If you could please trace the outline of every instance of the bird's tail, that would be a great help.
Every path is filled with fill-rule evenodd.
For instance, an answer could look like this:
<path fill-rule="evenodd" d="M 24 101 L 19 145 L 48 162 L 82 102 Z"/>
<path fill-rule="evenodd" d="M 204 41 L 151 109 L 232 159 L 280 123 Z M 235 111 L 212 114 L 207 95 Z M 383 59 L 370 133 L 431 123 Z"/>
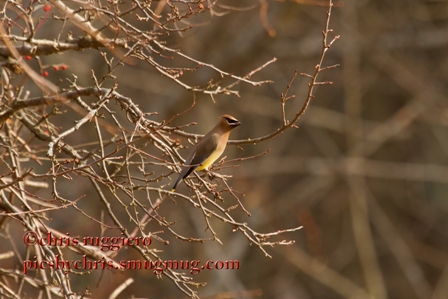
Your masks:
<path fill-rule="evenodd" d="M 179 176 L 179 177 L 174 184 L 171 190 L 171 192 L 174 192 L 176 188 L 182 179 L 182 176 Z"/>

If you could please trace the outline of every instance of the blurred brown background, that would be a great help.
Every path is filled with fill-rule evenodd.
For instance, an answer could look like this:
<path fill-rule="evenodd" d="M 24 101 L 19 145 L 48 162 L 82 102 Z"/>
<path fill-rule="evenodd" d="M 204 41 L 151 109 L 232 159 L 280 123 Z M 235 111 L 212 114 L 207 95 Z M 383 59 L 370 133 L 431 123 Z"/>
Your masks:
<path fill-rule="evenodd" d="M 340 38 L 328 52 L 324 65 L 341 64 L 338 68 L 325 71 L 320 75 L 320 81 L 333 81 L 334 85 L 318 86 L 310 106 L 298 123 L 300 129 L 291 129 L 277 137 L 254 146 L 228 147 L 225 154 L 229 159 L 254 155 L 270 149 L 269 154 L 257 159 L 234 163 L 238 167 L 222 169 L 221 173 L 231 174 L 234 189 L 246 195 L 241 199 L 252 214 L 250 218 L 242 212 L 235 212 L 235 217 L 260 232 L 270 232 L 304 225 L 304 229 L 278 238 L 296 240 L 294 246 L 267 248 L 273 259 L 268 258 L 255 246 L 220 222 L 212 223 L 224 245 L 213 242 L 201 244 L 183 242 L 165 235 L 171 242 L 169 246 L 156 245 L 164 252 L 159 255 L 165 259 L 239 260 L 240 270 L 202 271 L 193 278 L 208 284 L 199 290 L 200 298 L 269 298 L 290 299 L 356 298 L 397 299 L 448 299 L 448 100 L 448 1 L 336 1 L 329 25 Z M 256 87 L 240 82 L 238 87 L 241 97 L 220 95 L 212 97 L 197 93 L 194 109 L 176 119 L 173 126 L 195 121 L 199 124 L 186 131 L 205 134 L 221 114 L 229 113 L 244 124 L 232 133 L 232 139 L 256 138 L 268 134 L 281 126 L 280 98 L 295 71 L 311 73 L 318 60 L 327 9 L 323 1 L 261 1 L 227 1 L 221 4 L 241 8 L 256 6 L 249 10 L 216 9 L 229 14 L 211 16 L 207 13 L 190 18 L 193 28 L 181 34 L 174 33 L 166 40 L 172 48 L 178 48 L 191 57 L 214 65 L 227 72 L 243 76 L 274 57 L 279 60 L 253 76 L 253 80 L 274 80 L 273 84 Z M 153 119 L 164 120 L 192 105 L 193 95 L 141 62 L 133 66 L 125 65 L 117 72 L 118 92 L 131 98 L 145 112 L 159 112 Z M 130 276 L 137 280 L 117 298 L 184 298 L 169 279 L 158 280 L 150 271 L 141 270 L 122 273 L 94 271 L 93 275 L 72 278 L 81 292 L 87 285 L 94 298 L 107 298 L 111 289 Z M 82 85 L 91 85 L 90 68 L 99 74 L 108 72 L 97 51 L 87 50 L 43 58 L 46 63 L 67 63 Z M 178 199 L 164 202 L 161 210 L 185 235 L 206 236 L 203 215 Z M 62 232 L 74 230 L 72 236 L 93 234 L 84 218 L 69 219 L 69 209 L 52 219 Z M 298 76 L 288 92 L 297 96 L 288 102 L 286 110 L 289 120 L 300 110 L 305 99 L 308 78 Z M 79 203 L 90 213 L 98 216 L 103 206 L 91 205 L 97 199 L 80 185 L 73 189 L 64 189 L 74 197 L 87 193 L 90 200 Z M 184 77 L 190 85 L 203 85 L 211 79 L 220 80 L 217 74 L 205 68 Z M 260 16 L 260 6 L 268 3 L 267 20 L 276 33 L 270 37 Z M 127 249 L 117 259 L 142 259 Z M 178 61 L 156 56 L 156 61 L 174 65 Z M 50 21 L 39 30 L 44 37 L 51 29 Z M 59 74 L 51 73 L 49 78 L 57 82 Z M 186 187 L 181 185 L 177 191 L 184 192 Z"/>

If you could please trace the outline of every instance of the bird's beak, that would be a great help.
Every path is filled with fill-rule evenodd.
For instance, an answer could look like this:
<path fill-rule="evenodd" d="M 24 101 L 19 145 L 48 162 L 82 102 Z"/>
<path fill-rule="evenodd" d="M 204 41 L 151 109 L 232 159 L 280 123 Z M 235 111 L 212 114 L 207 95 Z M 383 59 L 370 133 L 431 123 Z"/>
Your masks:
<path fill-rule="evenodd" d="M 241 122 L 237 121 L 238 122 L 232 123 L 233 124 L 231 125 L 236 127 L 241 125 Z"/>

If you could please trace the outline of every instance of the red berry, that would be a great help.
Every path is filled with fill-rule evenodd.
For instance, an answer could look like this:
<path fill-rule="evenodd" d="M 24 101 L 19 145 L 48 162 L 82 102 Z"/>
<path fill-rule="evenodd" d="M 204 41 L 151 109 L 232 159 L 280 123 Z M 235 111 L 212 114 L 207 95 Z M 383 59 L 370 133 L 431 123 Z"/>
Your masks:
<path fill-rule="evenodd" d="M 66 65 L 62 65 L 61 68 L 63 70 L 67 70 L 67 66 Z"/>
<path fill-rule="evenodd" d="M 25 57 L 26 60 L 31 60 L 32 57 L 28 55 L 26 56 Z"/>
<path fill-rule="evenodd" d="M 49 75 L 48 71 L 44 71 L 43 74 L 44 77 L 47 77 Z"/>
<path fill-rule="evenodd" d="M 47 12 L 51 10 L 52 8 L 53 7 L 49 4 L 46 4 L 43 8 L 44 11 Z"/>
<path fill-rule="evenodd" d="M 55 66 L 53 67 L 55 71 L 59 71 L 59 66 Z"/>

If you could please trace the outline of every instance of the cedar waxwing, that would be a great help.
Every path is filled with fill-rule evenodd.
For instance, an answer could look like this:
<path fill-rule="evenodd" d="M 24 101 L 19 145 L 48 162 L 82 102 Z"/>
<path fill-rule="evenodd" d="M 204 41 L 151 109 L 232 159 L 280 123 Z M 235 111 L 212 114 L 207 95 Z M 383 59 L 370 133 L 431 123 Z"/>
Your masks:
<path fill-rule="evenodd" d="M 224 153 L 231 130 L 242 124 L 239 121 L 230 115 L 223 115 L 217 125 L 208 133 L 201 140 L 194 148 L 186 160 L 185 164 L 178 178 L 174 184 L 171 191 L 173 192 L 182 179 L 186 178 L 191 172 L 196 171 L 206 170 Z"/>

